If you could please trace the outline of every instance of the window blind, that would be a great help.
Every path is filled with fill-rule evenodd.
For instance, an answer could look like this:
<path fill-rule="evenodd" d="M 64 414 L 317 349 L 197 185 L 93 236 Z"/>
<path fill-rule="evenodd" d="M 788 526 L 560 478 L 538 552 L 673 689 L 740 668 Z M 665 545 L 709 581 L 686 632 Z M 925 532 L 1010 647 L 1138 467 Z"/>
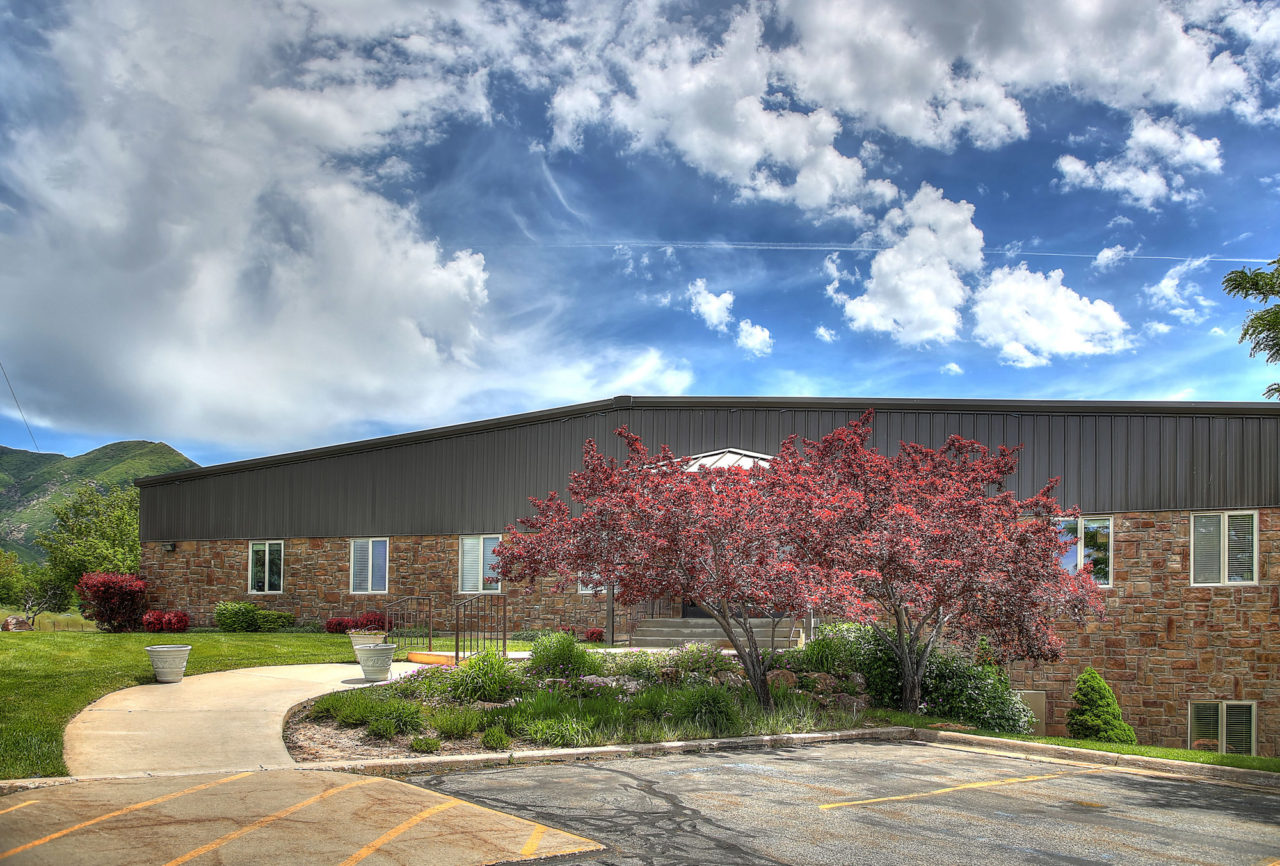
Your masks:
<path fill-rule="evenodd" d="M 1225 753 L 1249 755 L 1253 754 L 1254 708 L 1253 704 L 1237 704 L 1227 703 L 1225 707 L 1225 724 L 1224 749 Z"/>
<path fill-rule="evenodd" d="M 1227 582 L 1251 582 L 1255 581 L 1254 570 L 1254 516 L 1250 514 L 1227 514 Z"/>
<path fill-rule="evenodd" d="M 369 593 L 370 542 L 366 539 L 352 540 L 351 547 L 352 579 L 352 593 Z"/>
<path fill-rule="evenodd" d="M 1220 746 L 1219 740 L 1221 707 L 1219 702 L 1192 702 L 1190 706 L 1190 749 L 1217 752 Z"/>
<path fill-rule="evenodd" d="M 1193 544 L 1194 550 L 1192 567 L 1193 571 L 1192 582 L 1196 584 L 1212 584 L 1221 583 L 1222 526 L 1222 514 L 1201 514 L 1193 516 Z"/>
<path fill-rule="evenodd" d="M 462 537 L 461 542 L 461 572 L 459 586 L 460 592 L 480 592 L 480 586 L 479 580 L 481 555 L 481 539 L 477 537 Z"/>

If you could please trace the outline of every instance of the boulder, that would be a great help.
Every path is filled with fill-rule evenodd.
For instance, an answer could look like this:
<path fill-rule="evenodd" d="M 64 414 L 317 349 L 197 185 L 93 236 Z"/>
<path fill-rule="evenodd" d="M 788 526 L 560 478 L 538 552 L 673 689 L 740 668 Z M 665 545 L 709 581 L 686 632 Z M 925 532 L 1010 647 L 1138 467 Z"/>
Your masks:
<path fill-rule="evenodd" d="M 787 688 L 795 688 L 798 681 L 796 675 L 791 671 L 784 669 L 774 669 L 767 673 L 767 681 L 771 688 L 779 684 Z"/>
<path fill-rule="evenodd" d="M 837 678 L 830 674 L 818 672 L 806 675 L 813 683 L 813 691 L 816 693 L 830 693 L 840 690 L 840 682 Z"/>
<path fill-rule="evenodd" d="M 867 706 L 867 699 L 863 696 L 857 696 L 844 693 L 837 693 L 830 696 L 827 705 L 833 708 L 843 710 L 847 712 L 858 714 L 864 712 Z"/>
<path fill-rule="evenodd" d="M 0 626 L 0 630 L 7 631 L 29 631 L 33 630 L 33 626 L 23 617 L 16 615 L 12 615 L 5 618 L 2 626 Z"/>

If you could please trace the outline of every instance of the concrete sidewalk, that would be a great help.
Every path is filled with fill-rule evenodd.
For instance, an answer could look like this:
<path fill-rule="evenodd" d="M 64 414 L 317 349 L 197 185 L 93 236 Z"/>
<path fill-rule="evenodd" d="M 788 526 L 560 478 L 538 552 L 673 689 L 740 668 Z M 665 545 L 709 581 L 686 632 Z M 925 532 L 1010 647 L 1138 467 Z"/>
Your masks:
<path fill-rule="evenodd" d="M 139 774 L 173 774 L 295 767 L 282 741 L 282 730 L 286 712 L 297 703 L 329 692 L 366 684 L 356 664 L 311 664 L 241 669 L 186 677 L 181 683 L 141 685 L 115 692 L 90 705 L 70 722 L 64 734 L 64 759 L 73 777 L 94 777 Z M 419 668 L 419 664 L 397 663 L 392 668 L 393 679 Z"/>

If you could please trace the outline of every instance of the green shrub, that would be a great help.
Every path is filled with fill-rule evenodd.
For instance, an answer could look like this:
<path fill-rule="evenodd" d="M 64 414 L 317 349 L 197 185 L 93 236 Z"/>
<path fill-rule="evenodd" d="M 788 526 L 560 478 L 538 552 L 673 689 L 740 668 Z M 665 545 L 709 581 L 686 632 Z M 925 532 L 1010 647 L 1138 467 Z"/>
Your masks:
<path fill-rule="evenodd" d="M 560 632 L 542 635 L 534 642 L 526 669 L 531 676 L 569 679 L 590 675 L 601 675 L 605 664 L 600 656 L 581 647 L 572 635 Z"/>
<path fill-rule="evenodd" d="M 668 664 L 685 674 L 699 675 L 709 677 L 719 671 L 731 671 L 737 668 L 736 662 L 721 651 L 718 647 L 705 643 L 694 642 L 672 649 L 667 656 Z"/>
<path fill-rule="evenodd" d="M 1100 742 L 1126 744 L 1136 744 L 1136 737 L 1132 727 L 1123 721 L 1118 703 L 1112 690 L 1099 673 L 1090 666 L 1078 677 L 1072 697 L 1076 705 L 1067 710 L 1067 728 L 1069 737 Z"/>
<path fill-rule="evenodd" d="M 511 698 L 521 686 L 521 678 L 494 649 L 487 649 L 472 656 L 459 668 L 449 675 L 449 692 L 453 699 L 460 702 L 484 701 L 489 702 L 502 702 Z"/>
<path fill-rule="evenodd" d="M 471 736 L 478 729 L 483 718 L 482 713 L 475 709 L 462 707 L 445 707 L 435 711 L 431 719 L 431 723 L 443 739 L 463 739 Z"/>
<path fill-rule="evenodd" d="M 928 660 L 922 684 L 922 697 L 926 706 L 920 711 L 959 721 L 992 731 L 1011 733 L 1029 733 L 1034 726 L 1034 714 L 1011 688 L 1006 672 L 994 665 L 979 665 L 955 650 L 941 649 L 933 652 Z"/>
<path fill-rule="evenodd" d="M 258 618 L 259 608 L 251 602 L 236 602 L 225 601 L 216 603 L 214 613 L 214 621 L 219 630 L 226 632 L 252 632 L 259 630 L 259 623 Z"/>
<path fill-rule="evenodd" d="M 487 729 L 483 733 L 481 739 L 481 744 L 487 749 L 498 751 L 509 749 L 512 740 L 502 726 L 495 726 Z"/>
<path fill-rule="evenodd" d="M 809 641 L 795 655 L 800 670 L 838 675 L 846 674 L 854 669 L 854 650 L 852 642 L 837 632 L 820 635 Z"/>
<path fill-rule="evenodd" d="M 397 732 L 394 720 L 388 717 L 379 717 L 371 720 L 367 726 L 367 731 L 370 736 L 381 739 L 389 740 L 394 738 Z"/>
<path fill-rule="evenodd" d="M 292 626 L 296 617 L 289 612 L 254 608 L 257 624 L 256 631 L 269 632 L 278 631 Z"/>
<path fill-rule="evenodd" d="M 724 688 L 708 685 L 678 690 L 673 696 L 671 711 L 673 721 L 679 724 L 695 724 L 707 729 L 715 737 L 740 735 L 743 728 L 742 716 L 737 704 Z"/>
<path fill-rule="evenodd" d="M 425 667 L 397 679 L 385 686 L 377 687 L 387 689 L 391 694 L 421 703 L 449 694 L 451 683 L 451 673 L 439 667 Z"/>
<path fill-rule="evenodd" d="M 417 733 L 423 730 L 425 725 L 422 705 L 402 699 L 389 696 L 378 702 L 379 707 L 373 720 L 380 722 L 390 722 L 394 733 Z M 371 734 L 373 721 L 370 726 Z"/>
<path fill-rule="evenodd" d="M 847 649 L 849 663 L 853 671 L 862 675 L 868 697 L 874 706 L 900 708 L 902 687 L 900 664 L 892 648 L 878 636 L 870 626 L 854 623 L 838 623 L 820 626 L 816 640 L 830 637 L 843 643 Z"/>
<path fill-rule="evenodd" d="M 583 746 L 590 742 L 590 729 L 577 719 L 565 716 L 553 718 L 531 719 L 526 726 L 526 735 L 536 744 L 559 748 Z"/>
<path fill-rule="evenodd" d="M 434 737 L 417 737 L 412 740 L 410 744 L 410 749 L 415 752 L 424 753 L 434 753 L 439 751 L 441 747 L 441 740 Z"/>
<path fill-rule="evenodd" d="M 659 678 L 659 672 L 663 665 L 662 658 L 659 654 L 642 651 L 612 653 L 605 655 L 605 670 L 608 676 L 624 676 L 648 682 L 657 682 Z"/>
<path fill-rule="evenodd" d="M 526 630 L 521 630 L 510 633 L 509 638 L 514 641 L 522 641 L 533 642 L 544 635 L 555 634 L 559 632 L 554 629 L 528 629 Z"/>

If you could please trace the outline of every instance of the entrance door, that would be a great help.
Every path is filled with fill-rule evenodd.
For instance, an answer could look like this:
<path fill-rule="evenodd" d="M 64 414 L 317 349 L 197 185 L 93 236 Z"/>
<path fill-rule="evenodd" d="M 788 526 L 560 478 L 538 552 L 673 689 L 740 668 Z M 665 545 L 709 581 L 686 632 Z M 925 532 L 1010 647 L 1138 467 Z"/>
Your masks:
<path fill-rule="evenodd" d="M 681 614 L 682 618 L 710 618 L 708 614 L 696 605 L 691 603 L 686 599 L 682 602 Z"/>

